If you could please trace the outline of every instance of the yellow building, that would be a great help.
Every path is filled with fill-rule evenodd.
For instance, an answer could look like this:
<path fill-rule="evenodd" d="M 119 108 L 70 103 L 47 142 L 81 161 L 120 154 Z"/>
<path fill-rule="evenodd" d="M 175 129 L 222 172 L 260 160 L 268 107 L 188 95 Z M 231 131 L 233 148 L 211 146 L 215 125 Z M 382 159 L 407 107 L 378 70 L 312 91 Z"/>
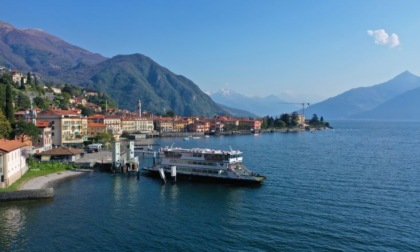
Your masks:
<path fill-rule="evenodd" d="M 40 120 L 51 122 L 51 136 L 53 145 L 58 146 L 65 144 L 82 143 L 83 141 L 82 137 L 87 135 L 88 122 L 86 117 L 85 117 L 80 114 L 80 110 L 49 110 L 41 112 L 37 115 L 37 119 L 42 119 Z"/>
<path fill-rule="evenodd" d="M 87 135 L 88 134 L 90 136 L 95 136 L 99 133 L 106 133 L 106 125 L 102 123 L 88 123 Z"/>

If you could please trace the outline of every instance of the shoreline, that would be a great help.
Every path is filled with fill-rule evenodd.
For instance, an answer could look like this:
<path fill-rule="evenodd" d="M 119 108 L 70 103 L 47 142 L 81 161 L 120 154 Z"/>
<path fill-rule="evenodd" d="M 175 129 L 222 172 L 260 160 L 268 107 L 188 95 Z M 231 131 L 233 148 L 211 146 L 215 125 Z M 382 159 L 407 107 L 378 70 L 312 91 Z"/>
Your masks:
<path fill-rule="evenodd" d="M 36 177 L 28 181 L 21 185 L 18 189 L 14 191 L 0 192 L 0 202 L 26 201 L 31 200 L 43 200 L 50 199 L 54 198 L 54 188 L 53 188 L 56 184 L 65 180 L 74 178 L 91 171 L 89 170 L 67 170 L 60 172 L 52 173 L 47 175 Z"/>
<path fill-rule="evenodd" d="M 26 182 L 19 187 L 17 191 L 28 190 L 34 190 L 50 188 L 54 186 L 57 183 L 61 181 L 79 176 L 91 171 L 85 170 L 66 170 L 68 171 L 59 172 L 46 175 L 34 178 Z"/>

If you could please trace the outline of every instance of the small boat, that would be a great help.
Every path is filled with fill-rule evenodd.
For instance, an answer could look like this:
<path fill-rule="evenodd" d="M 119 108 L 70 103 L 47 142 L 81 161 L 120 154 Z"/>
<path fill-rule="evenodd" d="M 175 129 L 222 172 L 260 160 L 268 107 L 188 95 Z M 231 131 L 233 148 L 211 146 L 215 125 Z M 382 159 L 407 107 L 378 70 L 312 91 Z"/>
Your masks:
<path fill-rule="evenodd" d="M 186 178 L 189 180 L 210 180 L 224 182 L 246 184 L 261 184 L 267 177 L 255 173 L 246 168 L 242 161 L 243 161 L 242 152 L 237 150 L 224 151 L 220 150 L 205 149 L 197 148 L 189 149 L 170 147 L 164 147 L 159 150 L 159 156 L 156 165 L 149 167 L 143 167 L 142 169 L 152 175 L 162 177 L 162 172 L 173 176 L 174 166 L 176 171 L 175 177 Z"/>
<path fill-rule="evenodd" d="M 184 137 L 183 140 L 186 141 L 190 140 L 190 138 L 188 137 Z"/>

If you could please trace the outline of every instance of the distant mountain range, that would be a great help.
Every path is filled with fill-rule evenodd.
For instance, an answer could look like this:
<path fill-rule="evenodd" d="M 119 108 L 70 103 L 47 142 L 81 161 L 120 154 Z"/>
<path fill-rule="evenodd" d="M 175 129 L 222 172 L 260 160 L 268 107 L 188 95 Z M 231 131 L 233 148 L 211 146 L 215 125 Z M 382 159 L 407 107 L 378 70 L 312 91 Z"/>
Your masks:
<path fill-rule="evenodd" d="M 312 117 L 313 114 L 322 115 L 326 120 L 335 119 L 364 119 L 387 120 L 420 120 L 419 103 L 420 97 L 418 88 L 420 88 L 420 78 L 407 71 L 400 74 L 394 78 L 386 82 L 369 87 L 363 87 L 352 89 L 334 97 L 308 107 L 305 111 L 306 117 Z"/>
<path fill-rule="evenodd" d="M 184 76 L 177 75 L 158 64 L 148 57 L 140 54 L 128 55 L 119 55 L 109 59 L 98 54 L 92 53 L 39 30 L 29 29 L 18 29 L 8 24 L 0 22 L 0 65 L 13 69 L 17 69 L 24 72 L 29 71 L 42 75 L 43 80 L 54 83 L 66 83 L 88 87 L 92 87 L 96 90 L 108 93 L 117 103 L 120 108 L 135 110 L 139 99 L 142 101 L 144 109 L 156 113 L 163 113 L 168 110 L 172 110 L 179 115 L 212 116 L 216 114 L 229 114 L 218 105 L 195 84 Z"/>
<path fill-rule="evenodd" d="M 30 29 L 18 29 L 6 23 L 0 22 L 0 65 L 25 72 L 30 71 L 40 75 L 44 81 L 55 83 L 65 83 L 93 88 L 107 93 L 115 100 L 120 108 L 135 110 L 138 99 L 142 101 L 144 109 L 156 113 L 163 113 L 168 110 L 172 110 L 179 115 L 212 116 L 216 114 L 229 114 L 250 117 L 270 115 L 277 116 L 283 113 L 300 112 L 302 108 L 301 103 L 288 103 L 276 96 L 258 97 L 249 97 L 226 89 L 209 95 L 205 94 L 195 83 L 183 76 L 174 74 L 166 68 L 161 66 L 148 57 L 140 54 L 126 55 L 119 55 L 112 58 L 108 58 L 73 45 L 40 30 Z M 311 118 L 313 114 L 323 116 L 325 120 L 342 119 L 412 120 L 420 120 L 419 104 L 420 100 L 420 78 L 407 71 L 386 82 L 369 87 L 363 87 L 352 89 L 341 94 L 310 106 L 305 109 L 306 118 Z"/>
<path fill-rule="evenodd" d="M 278 116 L 284 113 L 291 113 L 297 111 L 301 109 L 301 103 L 296 103 L 286 102 L 280 98 L 276 96 L 272 95 L 264 97 L 252 96 L 252 97 L 241 94 L 232 90 L 226 89 L 222 89 L 220 90 L 209 94 L 212 99 L 219 104 L 235 108 L 240 108 L 253 114 L 260 116 Z"/>

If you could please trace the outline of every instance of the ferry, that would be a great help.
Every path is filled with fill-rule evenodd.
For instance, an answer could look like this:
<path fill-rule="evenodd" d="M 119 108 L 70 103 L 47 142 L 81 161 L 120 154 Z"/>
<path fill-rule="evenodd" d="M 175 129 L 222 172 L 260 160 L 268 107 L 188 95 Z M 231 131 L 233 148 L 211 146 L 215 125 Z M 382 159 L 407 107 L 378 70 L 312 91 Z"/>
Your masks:
<path fill-rule="evenodd" d="M 267 177 L 255 173 L 251 171 L 244 166 L 242 152 L 237 150 L 224 151 L 218 150 L 196 148 L 190 149 L 175 147 L 162 147 L 159 151 L 157 159 L 154 166 L 150 167 L 143 167 L 142 169 L 152 175 L 161 176 L 165 182 L 165 174 L 173 177 L 186 178 L 190 180 L 211 180 L 223 182 L 247 184 L 261 184 Z"/>

